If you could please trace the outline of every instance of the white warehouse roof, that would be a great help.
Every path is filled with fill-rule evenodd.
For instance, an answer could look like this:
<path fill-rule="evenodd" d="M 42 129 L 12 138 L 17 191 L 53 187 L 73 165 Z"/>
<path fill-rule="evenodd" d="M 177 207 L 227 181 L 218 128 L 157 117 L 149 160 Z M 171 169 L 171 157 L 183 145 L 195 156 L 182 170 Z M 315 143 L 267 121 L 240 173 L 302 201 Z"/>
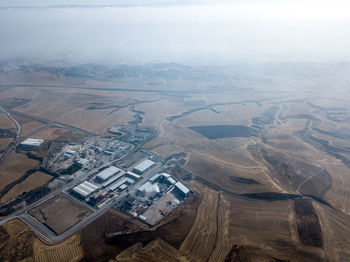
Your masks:
<path fill-rule="evenodd" d="M 20 143 L 21 145 L 28 146 L 32 146 L 37 147 L 41 145 L 44 141 L 43 139 L 41 139 L 29 138 L 25 140 Z"/>
<path fill-rule="evenodd" d="M 176 180 L 170 176 L 170 177 L 167 178 L 167 181 L 172 184 L 176 184 Z"/>
<path fill-rule="evenodd" d="M 131 176 L 131 177 L 136 179 L 140 179 L 141 176 L 134 173 L 130 171 L 129 171 L 125 174 L 130 176 Z"/>
<path fill-rule="evenodd" d="M 126 171 L 121 171 L 119 172 L 115 175 L 111 176 L 109 179 L 102 183 L 102 187 L 106 187 L 108 186 L 117 180 L 118 180 L 122 177 L 124 176 L 125 172 Z"/>
<path fill-rule="evenodd" d="M 169 178 L 171 176 L 167 173 L 163 172 L 162 174 L 161 172 L 161 176 L 163 176 L 167 178 Z"/>
<path fill-rule="evenodd" d="M 155 181 L 162 175 L 158 173 L 154 175 L 148 180 L 153 183 L 155 182 L 153 181 Z"/>
<path fill-rule="evenodd" d="M 115 190 L 123 185 L 125 185 L 125 183 L 128 183 L 133 184 L 135 181 L 129 178 L 125 177 L 126 178 L 123 178 L 117 182 L 112 185 L 109 189 L 110 192 Z"/>
<path fill-rule="evenodd" d="M 89 196 L 91 194 L 97 190 L 98 190 L 98 187 L 87 181 L 84 181 L 84 182 L 73 188 L 73 191 L 81 196 L 85 198 Z"/>
<path fill-rule="evenodd" d="M 122 170 L 114 166 L 111 166 L 106 169 L 105 169 L 99 173 L 98 173 L 96 177 L 103 181 L 107 180 L 109 178 L 115 174 L 121 171 Z"/>
<path fill-rule="evenodd" d="M 175 184 L 175 188 L 176 187 L 180 190 L 186 195 L 191 191 L 184 185 L 180 182 L 178 182 Z"/>
<path fill-rule="evenodd" d="M 155 164 L 155 162 L 151 160 L 147 159 L 141 162 L 141 163 L 134 167 L 134 171 L 135 170 L 142 173 L 149 168 Z"/>

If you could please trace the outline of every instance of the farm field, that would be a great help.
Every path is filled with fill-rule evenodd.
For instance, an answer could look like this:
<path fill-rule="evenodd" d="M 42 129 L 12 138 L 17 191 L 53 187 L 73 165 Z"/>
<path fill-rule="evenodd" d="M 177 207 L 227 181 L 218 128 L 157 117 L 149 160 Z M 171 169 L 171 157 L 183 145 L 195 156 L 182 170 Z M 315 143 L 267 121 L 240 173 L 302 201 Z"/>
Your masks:
<path fill-rule="evenodd" d="M 33 244 L 33 260 L 38 262 L 55 261 L 68 261 L 77 262 L 81 260 L 84 256 L 84 251 L 82 247 L 80 236 L 79 234 L 75 234 L 67 239 L 63 242 L 56 245 L 50 246 L 46 245 L 36 238 Z"/>
<path fill-rule="evenodd" d="M 185 240 L 181 243 L 180 251 L 191 257 L 192 259 L 197 260 L 208 260 L 215 246 L 218 227 L 217 229 L 217 223 L 219 196 L 218 192 L 208 189 L 204 189 L 202 193 L 203 193 L 204 197 L 197 211 L 197 216 L 193 226 L 192 227 Z"/>
<path fill-rule="evenodd" d="M 80 235 L 76 234 L 56 245 L 47 245 L 41 242 L 29 228 L 25 224 L 18 220 L 14 220 L 0 226 L 0 240 L 1 238 L 0 247 L 0 257 L 1 261 L 44 261 L 42 262 L 51 261 L 78 261 L 85 255 L 81 245 Z"/>
<path fill-rule="evenodd" d="M 0 129 L 16 129 L 16 125 L 14 123 L 6 114 L 1 111 L 0 112 Z"/>
<path fill-rule="evenodd" d="M 1 237 L 0 245 L 0 261 L 25 261 L 27 258 L 27 261 L 32 261 L 33 255 L 33 250 L 32 246 L 35 235 L 25 224 L 18 220 L 14 220 L 0 226 L 0 239 Z"/>
<path fill-rule="evenodd" d="M 1 106 L 9 108 L 22 127 L 21 137 L 43 138 L 47 143 L 40 150 L 30 152 L 35 157 L 44 157 L 49 146 L 55 142 L 69 142 L 84 139 L 84 131 L 107 136 L 115 136 L 107 129 L 127 125 L 131 128 L 150 127 L 157 130 L 157 137 L 143 145 L 140 150 L 117 163 L 121 168 L 130 169 L 139 160 L 149 156 L 144 151 L 149 151 L 160 157 L 174 177 L 190 187 L 193 192 L 182 206 L 172 212 L 153 228 L 127 214 L 111 209 L 63 242 L 52 246 L 44 245 L 22 222 L 12 221 L 0 227 L 0 237 L 5 247 L 0 250 L 0 260 L 57 261 L 61 260 L 86 261 L 231 261 L 239 262 L 262 261 L 340 261 L 350 260 L 350 219 L 350 182 L 348 178 L 350 166 L 349 132 L 350 128 L 350 99 L 346 92 L 327 97 L 321 92 L 315 92 L 310 83 L 326 91 L 330 82 L 323 83 L 322 73 L 314 84 L 309 78 L 299 82 L 286 75 L 278 79 L 268 76 L 261 81 L 250 80 L 246 82 L 235 77 L 226 81 L 216 80 L 205 82 L 198 80 L 131 77 L 103 78 L 64 76 L 64 71 L 55 75 L 48 72 L 34 73 L 30 78 L 29 70 L 25 75 L 27 86 L 15 86 L 1 91 Z M 2 204 L 26 192 L 46 184 L 52 177 L 36 171 L 40 163 L 16 151 L 7 158 L 0 170 L 0 189 L 4 193 L 0 201 Z M 49 200 L 31 210 L 30 214 L 60 234 L 91 213 L 90 209 L 63 195 Z M 0 129 L 8 125 L 15 132 L 14 123 L 0 114 Z M 0 150 L 13 140 L 13 133 L 6 133 L 7 138 L 0 138 Z M 175 154 L 181 154 L 181 161 L 174 163 L 168 159 Z M 37 81 L 41 78 L 48 80 L 40 86 Z M 21 180 L 28 170 L 35 172 Z M 68 83 L 78 85 L 73 87 L 63 86 Z M 143 71 L 130 71 L 139 74 Z"/>
<path fill-rule="evenodd" d="M 127 249 L 117 256 L 115 260 L 111 260 L 111 262 L 127 262 L 136 261 L 140 262 L 145 261 L 158 261 L 181 262 L 190 261 L 188 258 L 176 249 L 164 241 L 160 239 L 156 239 L 151 242 L 144 247 L 139 243 Z"/>
<path fill-rule="evenodd" d="M 25 154 L 13 153 L 9 158 L 0 172 L 0 189 L 2 189 L 6 186 L 20 178 L 29 170 L 37 168 L 39 166 L 39 162 L 35 160 L 31 159 L 28 158 Z"/>
<path fill-rule="evenodd" d="M 39 171 L 36 172 L 32 174 L 23 181 L 17 184 L 13 187 L 0 199 L 0 203 L 4 203 L 16 198 L 16 197 L 21 195 L 26 192 L 28 192 L 46 184 L 48 182 L 53 179 L 53 177 L 49 175 Z"/>
<path fill-rule="evenodd" d="M 13 140 L 13 138 L 0 138 L 0 152 L 8 147 L 8 146 Z"/>
<path fill-rule="evenodd" d="M 80 141 L 83 137 L 83 135 L 73 130 L 70 130 L 62 128 L 47 128 L 43 130 L 38 131 L 40 132 L 35 133 L 35 137 L 41 139 L 48 141 L 67 142 L 76 141 Z"/>
<path fill-rule="evenodd" d="M 33 132 L 35 132 L 35 130 L 39 130 L 39 128 L 41 128 L 45 126 L 45 124 L 25 117 L 16 115 L 16 120 L 20 123 L 21 127 L 21 131 L 20 136 L 25 136 Z"/>

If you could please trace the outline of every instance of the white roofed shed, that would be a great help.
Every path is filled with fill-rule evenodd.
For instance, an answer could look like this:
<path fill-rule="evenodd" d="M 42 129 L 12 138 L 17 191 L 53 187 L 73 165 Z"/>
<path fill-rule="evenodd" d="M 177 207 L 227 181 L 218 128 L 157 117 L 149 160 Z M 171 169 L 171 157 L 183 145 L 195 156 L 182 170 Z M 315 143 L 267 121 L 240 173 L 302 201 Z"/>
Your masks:
<path fill-rule="evenodd" d="M 148 169 L 154 165 L 155 165 L 155 162 L 151 160 L 147 159 L 143 161 L 136 166 L 134 167 L 133 171 L 139 174 L 142 174 L 143 173 Z"/>
<path fill-rule="evenodd" d="M 84 182 L 73 188 L 73 192 L 84 198 L 86 198 L 99 189 L 98 187 L 87 181 L 84 181 Z"/>
<path fill-rule="evenodd" d="M 185 185 L 178 181 L 179 182 L 175 183 L 175 187 L 182 192 L 185 196 L 189 194 L 190 191 Z"/>
<path fill-rule="evenodd" d="M 102 181 L 106 181 L 108 179 L 112 176 L 121 171 L 122 170 L 114 166 L 111 166 L 103 170 L 99 173 L 96 176 L 98 180 Z"/>
<path fill-rule="evenodd" d="M 21 142 L 20 145 L 24 146 L 33 147 L 37 147 L 41 145 L 44 141 L 43 139 L 27 138 L 27 139 Z"/>

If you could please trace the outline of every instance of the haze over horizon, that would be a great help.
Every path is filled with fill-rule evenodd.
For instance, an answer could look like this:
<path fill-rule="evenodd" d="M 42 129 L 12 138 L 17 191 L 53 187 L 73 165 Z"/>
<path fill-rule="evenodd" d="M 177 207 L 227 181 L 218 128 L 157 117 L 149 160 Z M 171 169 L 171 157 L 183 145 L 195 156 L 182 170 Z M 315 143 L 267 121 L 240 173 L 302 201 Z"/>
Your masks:
<path fill-rule="evenodd" d="M 287 1 L 283 3 L 275 1 L 153 1 L 48 1 L 38 1 L 34 3 L 27 1 L 2 1 L 0 5 L 0 60 L 22 57 L 48 59 L 58 57 L 62 57 L 86 60 L 110 61 L 114 59 L 123 59 L 127 61 L 151 62 L 155 61 L 166 62 L 207 63 L 223 64 L 241 62 L 271 62 L 300 61 L 329 62 L 350 61 L 348 49 L 350 42 L 350 18 L 347 14 L 350 4 L 345 1 Z"/>

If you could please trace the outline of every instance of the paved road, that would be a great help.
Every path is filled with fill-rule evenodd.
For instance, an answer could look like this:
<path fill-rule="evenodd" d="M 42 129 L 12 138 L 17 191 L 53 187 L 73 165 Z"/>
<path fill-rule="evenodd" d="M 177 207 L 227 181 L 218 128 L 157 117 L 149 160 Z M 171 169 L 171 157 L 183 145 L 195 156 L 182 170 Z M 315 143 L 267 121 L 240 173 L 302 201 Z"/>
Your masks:
<path fill-rule="evenodd" d="M 143 174 L 142 179 L 130 187 L 128 191 L 112 199 L 102 207 L 96 210 L 90 207 L 94 212 L 90 215 L 70 228 L 61 235 L 57 235 L 51 230 L 36 219 L 28 214 L 29 210 L 40 205 L 45 202 L 63 193 L 67 193 L 72 188 L 78 184 L 86 180 L 86 178 L 94 173 L 99 169 L 115 163 L 119 160 L 126 157 L 138 149 L 138 146 L 135 149 L 119 159 L 114 161 L 111 163 L 107 163 L 86 173 L 78 170 L 77 175 L 73 181 L 68 183 L 63 187 L 52 192 L 43 198 L 27 206 L 23 209 L 17 211 L 10 216 L 0 221 L 0 225 L 4 224 L 14 219 L 19 219 L 25 223 L 34 230 L 34 231 L 42 240 L 48 244 L 54 244 L 59 242 L 70 236 L 80 229 L 84 227 L 100 216 L 106 211 L 122 200 L 129 194 L 133 194 L 141 184 L 145 182 L 155 173 L 159 171 L 162 167 L 161 162 Z M 14 145 L 8 153 L 12 152 L 21 141 L 42 129 L 53 126 L 66 128 L 88 135 L 95 135 L 95 134 L 85 130 L 61 123 L 34 116 L 24 113 L 12 110 L 6 110 L 0 107 L 0 109 L 6 113 L 15 123 L 17 127 L 17 134 Z M 13 118 L 12 114 L 20 115 L 45 124 L 45 126 L 40 127 L 24 137 L 19 138 L 21 128 L 19 123 Z"/>
<path fill-rule="evenodd" d="M 21 210 L 20 214 L 15 214 L 8 218 L 2 221 L 0 221 L 0 225 L 9 221 L 13 219 L 17 218 L 21 220 L 34 230 L 41 239 L 48 244 L 54 244 L 62 241 L 72 235 L 77 231 L 84 227 L 106 212 L 106 211 L 114 206 L 119 202 L 125 198 L 129 194 L 134 194 L 139 186 L 144 183 L 154 174 L 158 172 L 165 167 L 159 164 L 151 169 L 145 172 L 141 180 L 129 187 L 129 192 L 124 192 L 120 195 L 112 199 L 102 207 L 99 209 L 95 210 L 90 207 L 94 211 L 93 213 L 76 224 L 60 235 L 57 235 L 47 227 L 41 223 L 36 219 L 28 214 L 28 210 L 32 208 L 41 204 L 51 198 L 62 193 L 62 189 L 49 195 L 49 196 L 29 206 L 25 210 Z M 74 181 L 74 185 L 84 180 L 84 177 L 80 177 Z M 66 185 L 64 190 L 67 190 L 72 187 L 72 182 Z"/>
<path fill-rule="evenodd" d="M 4 112 L 4 113 L 8 115 L 8 116 L 15 124 L 17 128 L 16 137 L 16 139 L 18 139 L 20 135 L 21 130 L 21 126 L 17 120 L 11 115 L 9 111 L 0 106 L 0 110 Z"/>
<path fill-rule="evenodd" d="M 49 124 L 52 126 L 60 127 L 63 128 L 73 130 L 78 132 L 89 136 L 96 135 L 95 133 L 73 126 L 56 121 L 51 120 L 40 117 L 25 113 L 14 110 L 8 110 L 10 113 L 28 118 L 45 124 Z"/>
<path fill-rule="evenodd" d="M 0 110 L 4 112 L 15 124 L 17 128 L 16 137 L 13 141 L 11 145 L 6 148 L 5 152 L 1 155 L 0 160 L 0 169 L 5 162 L 9 155 L 13 152 L 16 147 L 21 131 L 21 126 L 17 120 L 13 117 L 9 111 L 4 108 L 0 106 Z"/>
<path fill-rule="evenodd" d="M 7 222 L 20 217 L 23 213 L 25 213 L 29 210 L 56 196 L 62 194 L 62 190 L 63 190 L 74 187 L 77 184 L 84 180 L 85 178 L 88 174 L 81 172 L 75 180 L 69 183 L 68 183 L 62 188 L 53 191 L 41 199 L 27 206 L 23 209 L 16 211 L 8 217 L 0 221 L 0 225 L 4 224 Z"/>
<path fill-rule="evenodd" d="M 78 171 L 76 176 L 73 181 L 68 183 L 63 187 L 52 192 L 43 198 L 27 206 L 23 209 L 17 211 L 10 216 L 0 221 L 0 225 L 5 224 L 5 223 L 14 219 L 20 219 L 30 227 L 33 229 L 42 240 L 48 244 L 55 244 L 67 238 L 100 216 L 106 211 L 122 200 L 129 194 L 134 194 L 139 186 L 145 182 L 154 174 L 165 168 L 160 162 L 143 174 L 141 179 L 131 186 L 129 188 L 128 192 L 124 192 L 120 195 L 112 199 L 102 207 L 96 210 L 90 207 L 94 212 L 92 214 L 76 224 L 60 235 L 56 235 L 53 231 L 28 214 L 29 210 L 40 205 L 45 202 L 63 193 L 67 193 L 71 188 L 84 181 L 91 175 L 101 168 L 109 166 L 126 157 L 130 154 L 138 150 L 138 146 L 135 149 L 119 159 L 115 160 L 111 163 L 106 163 L 86 173 L 83 171 Z"/>

